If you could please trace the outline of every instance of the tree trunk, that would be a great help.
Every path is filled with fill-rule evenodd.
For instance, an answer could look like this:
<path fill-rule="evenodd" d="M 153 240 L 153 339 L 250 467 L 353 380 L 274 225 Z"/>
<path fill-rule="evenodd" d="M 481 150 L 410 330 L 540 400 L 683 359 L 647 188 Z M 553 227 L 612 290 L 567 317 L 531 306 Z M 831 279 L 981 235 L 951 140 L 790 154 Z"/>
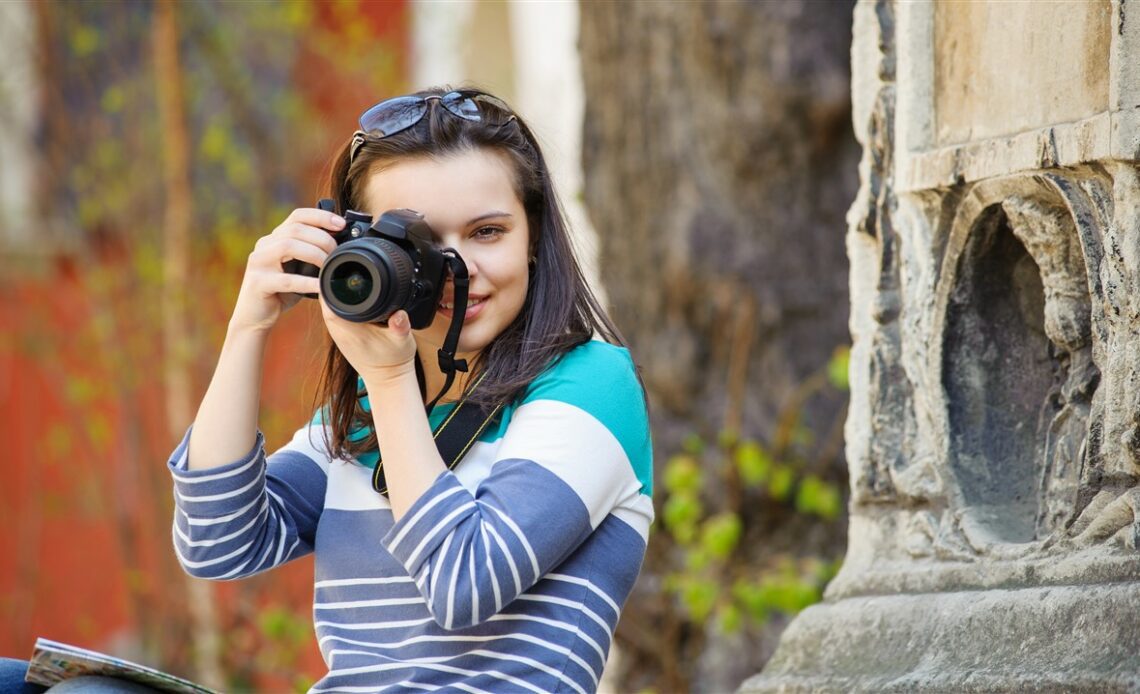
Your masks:
<path fill-rule="evenodd" d="M 804 385 L 827 364 L 835 348 L 847 344 L 848 304 L 844 217 L 856 190 L 859 153 L 850 128 L 849 63 L 852 5 L 784 2 L 583 2 L 580 40 L 586 101 L 583 149 L 586 206 L 599 236 L 600 269 L 616 320 L 630 341 L 650 397 L 657 461 L 664 461 L 694 432 L 709 440 L 726 429 L 767 442 L 786 438 L 789 409 L 816 438 L 810 458 L 836 479 L 845 476 L 837 425 L 846 398 L 836 390 L 806 398 Z M 721 690 L 735 687 L 770 655 L 775 634 L 747 643 L 710 633 L 697 664 L 683 664 L 680 653 L 660 650 L 683 646 L 688 628 L 670 629 L 673 612 L 661 587 L 668 554 L 663 533 L 655 533 L 639 586 L 627 607 L 619 634 L 626 688 Z M 818 547 L 843 548 L 841 526 L 810 542 Z M 747 542 L 756 544 L 748 514 L 744 516 Z M 758 528 L 765 538 L 779 529 Z"/>
<path fill-rule="evenodd" d="M 190 364 L 187 351 L 190 336 L 186 298 L 189 291 L 190 237 L 192 214 L 192 189 L 190 179 L 190 147 L 185 111 L 182 68 L 179 56 L 179 38 L 174 0 L 161 0 L 155 7 L 153 41 L 156 86 L 163 154 L 164 217 L 163 222 L 164 255 L 163 328 L 165 363 L 164 375 L 168 426 L 173 437 L 180 438 L 192 415 Z M 211 584 L 187 576 L 187 599 L 192 622 L 192 639 L 197 677 L 205 686 L 220 690 L 226 688 L 220 661 L 221 646 Z"/>

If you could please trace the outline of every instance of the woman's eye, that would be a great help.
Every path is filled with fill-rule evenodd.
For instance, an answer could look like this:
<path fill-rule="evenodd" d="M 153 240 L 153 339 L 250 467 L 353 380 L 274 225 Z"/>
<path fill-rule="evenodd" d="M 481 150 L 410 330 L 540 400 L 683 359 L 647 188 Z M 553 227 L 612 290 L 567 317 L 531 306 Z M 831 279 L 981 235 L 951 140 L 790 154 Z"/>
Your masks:
<path fill-rule="evenodd" d="M 483 239 L 488 239 L 496 237 L 502 233 L 504 230 L 498 227 L 488 226 L 486 227 L 482 227 L 478 229 L 473 233 L 473 237 Z"/>

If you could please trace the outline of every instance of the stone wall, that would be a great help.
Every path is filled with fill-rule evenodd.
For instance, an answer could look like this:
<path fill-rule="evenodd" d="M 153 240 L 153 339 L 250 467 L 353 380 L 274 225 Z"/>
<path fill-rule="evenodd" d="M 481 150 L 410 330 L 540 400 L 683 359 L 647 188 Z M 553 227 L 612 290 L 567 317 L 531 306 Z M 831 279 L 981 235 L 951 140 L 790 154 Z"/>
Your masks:
<path fill-rule="evenodd" d="M 1025 691 L 1136 691 L 1140 683 L 1140 281 L 1140 13 L 1123 1 L 1024 3 L 922 3 L 864 0 L 856 8 L 853 50 L 853 112 L 857 137 L 864 147 L 859 194 L 849 213 L 847 244 L 851 265 L 852 399 L 846 431 L 852 490 L 848 558 L 822 604 L 808 609 L 790 626 L 764 672 L 745 683 L 744 691 Z"/>

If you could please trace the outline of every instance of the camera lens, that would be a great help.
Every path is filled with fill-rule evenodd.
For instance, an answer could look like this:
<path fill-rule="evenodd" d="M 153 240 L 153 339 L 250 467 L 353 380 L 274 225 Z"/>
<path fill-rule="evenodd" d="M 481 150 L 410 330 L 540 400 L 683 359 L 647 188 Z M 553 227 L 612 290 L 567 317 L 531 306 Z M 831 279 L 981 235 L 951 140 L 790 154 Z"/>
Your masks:
<path fill-rule="evenodd" d="M 327 257 L 320 273 L 320 291 L 330 309 L 339 316 L 354 322 L 383 322 L 393 311 L 404 307 L 410 295 L 414 272 L 413 263 L 408 253 L 389 240 L 369 237 L 343 243 Z"/>
<path fill-rule="evenodd" d="M 372 294 L 373 282 L 371 274 L 360 262 L 347 262 L 336 267 L 331 277 L 329 287 L 336 299 L 346 305 L 357 305 L 365 301 Z"/>

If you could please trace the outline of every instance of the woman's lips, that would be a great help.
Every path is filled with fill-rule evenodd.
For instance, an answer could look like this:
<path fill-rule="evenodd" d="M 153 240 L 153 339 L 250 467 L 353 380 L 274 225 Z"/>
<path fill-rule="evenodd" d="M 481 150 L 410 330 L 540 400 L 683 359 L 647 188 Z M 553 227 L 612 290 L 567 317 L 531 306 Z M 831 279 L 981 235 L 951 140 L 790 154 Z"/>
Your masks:
<path fill-rule="evenodd" d="M 470 320 L 479 314 L 482 310 L 488 297 L 469 297 L 467 307 L 464 316 L 465 321 Z M 446 301 L 441 301 L 437 308 L 438 312 L 449 318 L 453 316 L 453 309 L 454 307 L 453 298 Z"/>

